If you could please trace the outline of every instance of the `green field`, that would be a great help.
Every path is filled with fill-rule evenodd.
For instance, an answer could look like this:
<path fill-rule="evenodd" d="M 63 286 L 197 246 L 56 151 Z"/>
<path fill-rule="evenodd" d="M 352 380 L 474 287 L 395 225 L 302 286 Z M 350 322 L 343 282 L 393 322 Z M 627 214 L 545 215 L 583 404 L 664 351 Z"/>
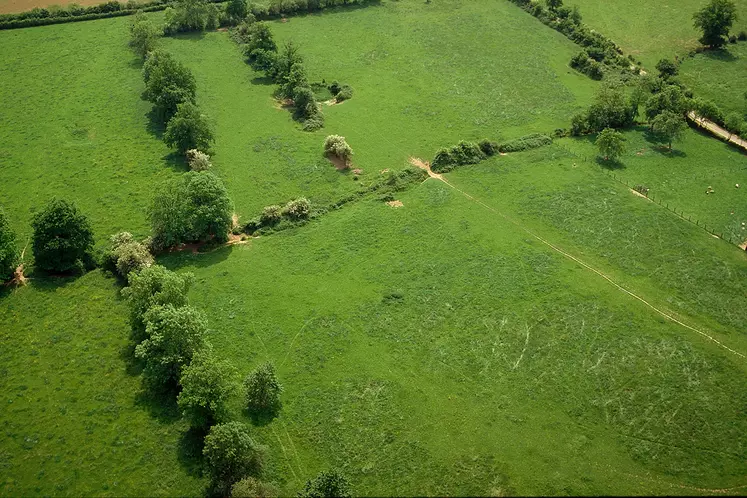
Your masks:
<path fill-rule="evenodd" d="M 738 113 L 747 119 L 747 99 L 744 92 L 747 87 L 747 42 L 739 42 L 735 44 L 728 44 L 723 51 L 715 52 L 705 52 L 685 60 L 680 68 L 681 79 L 699 96 L 712 101 L 718 105 L 725 113 L 734 112 Z"/>
<path fill-rule="evenodd" d="M 684 57 L 691 50 L 698 46 L 698 39 L 701 35 L 693 25 L 692 15 L 706 5 L 706 0 L 679 0 L 675 2 L 667 2 L 643 0 L 609 0 L 602 2 L 594 0 L 569 0 L 566 4 L 579 7 L 585 23 L 594 29 L 611 38 L 624 50 L 625 54 L 632 54 L 636 59 L 641 61 L 649 71 L 653 71 L 656 63 L 662 58 Z M 736 0 L 738 20 L 732 29 L 734 34 L 747 28 L 747 3 L 743 0 Z"/>
<path fill-rule="evenodd" d="M 620 181 L 649 186 L 652 196 L 734 238 L 745 237 L 747 178 L 745 154 L 690 129 L 669 154 L 637 129 L 626 132 L 628 150 L 614 170 L 597 160 L 592 138 L 560 139 L 548 147 L 493 158 L 426 181 L 396 194 L 400 209 L 368 195 L 307 224 L 204 254 L 174 253 L 158 261 L 176 271 L 196 274 L 189 301 L 208 315 L 214 349 L 245 375 L 262 361 L 273 360 L 284 388 L 279 418 L 254 426 L 235 397 L 230 416 L 250 425 L 253 436 L 268 448 L 264 478 L 292 496 L 317 472 L 336 466 L 350 479 L 356 496 L 641 495 L 744 494 L 747 484 L 747 397 L 744 380 L 747 369 L 747 254 L 657 204 L 635 195 Z M 279 44 L 291 39 L 299 44 L 312 80 L 351 84 L 355 97 L 341 105 L 325 106 L 326 125 L 308 134 L 272 98 L 273 88 L 245 63 L 226 31 L 166 37 L 160 44 L 191 69 L 197 79 L 198 103 L 216 127 L 212 169 L 224 180 L 241 219 L 253 218 L 262 207 L 303 195 L 323 206 L 371 184 L 383 169 L 404 170 L 411 155 L 429 161 L 438 148 L 468 139 L 505 139 L 567 127 L 571 115 L 588 105 L 598 84 L 566 67 L 578 47 L 508 1 L 404 0 L 363 8 L 340 9 L 269 23 Z M 199 444 L 173 404 L 146 395 L 132 351 L 126 308 L 115 280 L 96 270 L 76 279 L 51 279 L 35 274 L 27 288 L 0 288 L 0 386 L 6 397 L 0 417 L 0 496 L 99 495 L 107 496 L 202 495 L 209 482 L 200 472 Z M 121 18 L 0 32 L 0 89 L 7 98 L 0 110 L 0 201 L 24 245 L 32 213 L 54 195 L 74 200 L 91 219 L 98 242 L 120 229 L 147 235 L 146 210 L 155 182 L 181 174 L 187 167 L 163 145 L 143 100 L 140 64 L 127 47 L 129 20 Z M 683 23 L 661 24 L 665 40 L 651 41 L 634 18 L 646 11 L 619 2 L 607 8 L 636 29 L 625 31 L 647 65 L 676 51 Z M 343 134 L 354 149 L 359 178 L 335 170 L 321 155 L 325 135 Z M 586 23 L 631 48 L 594 17 L 601 13 L 579 0 Z M 734 75 L 736 64 L 716 66 L 713 73 Z M 677 14 L 689 18 L 694 3 Z"/>

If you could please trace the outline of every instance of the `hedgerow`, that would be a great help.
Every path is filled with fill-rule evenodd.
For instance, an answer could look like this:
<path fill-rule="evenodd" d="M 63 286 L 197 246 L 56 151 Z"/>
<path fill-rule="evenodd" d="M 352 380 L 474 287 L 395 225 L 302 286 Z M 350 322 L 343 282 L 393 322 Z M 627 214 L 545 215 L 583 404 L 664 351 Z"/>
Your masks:
<path fill-rule="evenodd" d="M 553 140 L 551 136 L 537 133 L 536 134 L 532 134 L 499 144 L 498 147 L 499 152 L 504 153 L 518 152 L 541 147 L 552 144 Z"/>

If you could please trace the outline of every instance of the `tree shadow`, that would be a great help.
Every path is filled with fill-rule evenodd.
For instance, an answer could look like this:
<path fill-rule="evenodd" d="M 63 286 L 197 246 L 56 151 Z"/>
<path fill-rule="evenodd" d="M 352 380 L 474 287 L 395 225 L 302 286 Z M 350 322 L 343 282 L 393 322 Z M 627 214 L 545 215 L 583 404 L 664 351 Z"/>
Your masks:
<path fill-rule="evenodd" d="M 733 62 L 739 60 L 739 57 L 733 54 L 726 48 L 719 48 L 721 49 L 705 50 L 701 53 L 710 59 L 719 61 L 724 62 Z"/>
<path fill-rule="evenodd" d="M 200 268 L 206 268 L 222 262 L 229 258 L 235 246 L 234 245 L 220 247 L 209 252 L 203 252 L 195 254 L 190 251 L 182 251 L 162 254 L 158 258 L 158 263 L 170 270 L 177 270 L 184 266 L 190 266 Z M 228 276 L 227 270 L 216 275 L 218 276 Z"/>
<path fill-rule="evenodd" d="M 669 157 L 687 157 L 687 154 L 683 151 L 674 149 L 674 145 L 671 149 L 668 146 L 663 144 L 661 138 L 654 132 L 650 128 L 646 128 L 643 132 L 643 137 L 650 145 L 650 150 L 661 155 Z"/>
<path fill-rule="evenodd" d="M 605 159 L 598 156 L 594 159 L 596 163 L 603 168 L 612 171 L 625 169 L 626 166 L 619 160 L 615 159 Z"/>
<path fill-rule="evenodd" d="M 158 114 L 155 107 L 153 107 L 146 113 L 147 123 L 146 128 L 149 133 L 159 140 L 163 140 L 163 135 L 166 129 L 166 125 L 165 124 Z"/>
<path fill-rule="evenodd" d="M 177 452 L 177 458 L 179 463 L 186 471 L 188 475 L 200 477 L 203 475 L 203 456 L 204 440 L 207 433 L 202 429 L 193 427 L 181 434 L 178 445 Z"/>
<path fill-rule="evenodd" d="M 127 375 L 134 376 L 139 376 L 142 372 L 144 368 L 144 363 L 135 356 L 136 341 L 131 341 L 121 348 L 119 355 L 120 359 L 125 363 L 125 371 Z"/>
<path fill-rule="evenodd" d="M 176 386 L 170 386 L 163 388 L 159 388 L 148 385 L 144 385 L 143 389 L 136 395 L 135 400 L 136 405 L 146 410 L 152 418 L 163 424 L 171 424 L 181 419 L 181 415 L 176 400 L 178 393 Z"/>
<path fill-rule="evenodd" d="M 207 31 L 191 31 L 187 32 L 183 32 L 170 35 L 168 36 L 174 39 L 187 41 L 194 42 L 198 42 L 204 38 Z"/>
<path fill-rule="evenodd" d="M 174 171 L 178 173 L 183 173 L 190 170 L 186 157 L 182 155 L 175 151 L 173 151 L 165 155 L 161 158 L 165 165 Z"/>
<path fill-rule="evenodd" d="M 249 81 L 254 85 L 256 85 L 269 86 L 274 84 L 273 79 L 268 76 L 257 76 L 253 78 Z"/>
<path fill-rule="evenodd" d="M 77 280 L 82 275 L 74 274 L 60 274 L 56 275 L 47 273 L 42 270 L 35 269 L 31 274 L 27 276 L 32 282 L 35 289 L 44 292 L 54 292 L 58 289 L 63 288 Z"/>

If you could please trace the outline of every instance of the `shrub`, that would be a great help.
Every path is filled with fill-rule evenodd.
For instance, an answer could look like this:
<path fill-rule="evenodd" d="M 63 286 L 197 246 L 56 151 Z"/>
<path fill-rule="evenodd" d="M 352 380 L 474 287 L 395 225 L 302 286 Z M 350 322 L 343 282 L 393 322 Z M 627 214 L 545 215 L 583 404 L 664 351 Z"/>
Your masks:
<path fill-rule="evenodd" d="M 32 223 L 33 232 L 32 241 L 32 248 L 36 266 L 42 270 L 56 272 L 68 272 L 75 269 L 80 270 L 91 263 L 91 252 L 94 242 L 92 229 L 87 218 L 79 212 L 76 206 L 72 203 L 62 200 L 53 199 L 42 211 L 34 215 Z"/>
<path fill-rule="evenodd" d="M 319 113 L 312 117 L 304 120 L 302 128 L 305 131 L 313 132 L 318 130 L 324 127 L 324 118 L 323 114 Z"/>
<path fill-rule="evenodd" d="M 728 38 L 729 43 L 736 44 L 738 40 L 736 35 L 732 35 L 728 37 Z"/>
<path fill-rule="evenodd" d="M 338 95 L 336 94 L 340 92 L 341 87 L 340 83 L 336 80 L 335 79 L 328 87 L 328 89 L 333 96 Z"/>
<path fill-rule="evenodd" d="M 280 495 L 279 490 L 271 484 L 266 483 L 252 477 L 247 477 L 235 483 L 231 488 L 230 498 L 274 498 Z"/>
<path fill-rule="evenodd" d="M 303 490 L 298 494 L 299 498 L 319 498 L 326 497 L 349 498 L 352 496 L 350 489 L 350 484 L 344 476 L 336 470 L 321 471 L 313 480 L 308 480 L 305 485 Z"/>
<path fill-rule="evenodd" d="M 605 160 L 616 160 L 624 153 L 626 140 L 623 134 L 610 128 L 606 128 L 600 132 L 595 143 Z"/>
<path fill-rule="evenodd" d="M 480 149 L 485 156 L 493 156 L 499 152 L 498 147 L 498 143 L 484 139 L 479 142 L 478 145 Z"/>
<path fill-rule="evenodd" d="M 432 170 L 439 173 L 451 171 L 454 167 L 469 164 L 476 164 L 485 158 L 485 155 L 478 144 L 472 142 L 460 141 L 457 145 L 447 148 L 442 148 L 438 150 L 431 164 Z"/>
<path fill-rule="evenodd" d="M 311 203 L 306 198 L 302 197 L 297 199 L 289 201 L 281 211 L 282 215 L 294 220 L 307 219 L 310 213 Z"/>
<path fill-rule="evenodd" d="M 175 148 L 181 153 L 185 154 L 187 150 L 192 149 L 207 150 L 214 139 L 213 136 L 212 128 L 207 120 L 196 105 L 191 102 L 185 102 L 178 104 L 176 112 L 169 122 L 163 137 L 164 142 L 170 147 Z"/>
<path fill-rule="evenodd" d="M 552 144 L 553 140 L 550 136 L 542 134 L 531 134 L 526 136 L 500 144 L 499 147 L 499 151 L 503 153 L 518 152 L 533 149 Z"/>
<path fill-rule="evenodd" d="M 571 127 L 570 132 L 572 136 L 579 136 L 590 132 L 588 120 L 588 113 L 584 112 L 580 112 L 573 116 L 571 120 Z"/>
<path fill-rule="evenodd" d="M 248 6 L 246 0 L 230 0 L 227 5 L 225 11 L 226 15 L 232 24 L 237 24 L 242 21 L 247 17 L 248 11 Z"/>
<path fill-rule="evenodd" d="M 283 389 L 277 378 L 273 364 L 268 361 L 254 369 L 244 380 L 245 398 L 245 403 L 249 413 L 258 414 L 270 412 L 276 412 L 280 407 L 280 395 Z"/>
<path fill-rule="evenodd" d="M 674 62 L 670 60 L 665 58 L 660 60 L 656 65 L 660 77 L 666 79 L 674 76 L 678 74 L 678 66 Z"/>
<path fill-rule="evenodd" d="M 349 85 L 345 84 L 340 87 L 339 91 L 335 95 L 336 102 L 340 102 L 351 99 L 353 95 L 353 89 Z"/>
<path fill-rule="evenodd" d="M 12 279 L 19 260 L 19 256 L 17 247 L 15 234 L 11 228 L 4 211 L 0 207 L 0 282 L 8 281 Z"/>
<path fill-rule="evenodd" d="M 131 234 L 127 232 L 121 232 L 110 237 L 111 247 L 105 252 L 102 264 L 104 269 L 118 275 L 126 280 L 130 273 L 139 271 L 154 264 L 154 258 L 145 245 L 134 240 Z"/>
<path fill-rule="evenodd" d="M 131 274 L 129 278 L 129 286 L 121 290 L 122 295 L 128 303 L 130 310 L 130 318 L 134 329 L 145 330 L 144 315 L 151 307 L 170 305 L 174 307 L 181 307 L 187 304 L 187 293 L 194 280 L 193 274 L 189 273 L 178 274 L 158 265 L 153 265 L 135 273 Z"/>
<path fill-rule="evenodd" d="M 729 132 L 733 134 L 737 134 L 740 132 L 743 122 L 743 120 L 740 114 L 736 112 L 730 112 L 726 117 L 724 122 L 724 126 Z"/>
<path fill-rule="evenodd" d="M 159 187 L 153 200 L 149 211 L 152 228 L 153 245 L 160 250 L 184 242 L 212 240 L 218 242 L 225 242 L 232 225 L 233 206 L 223 182 L 210 171 L 192 171 L 166 182 Z"/>
<path fill-rule="evenodd" d="M 343 160 L 346 165 L 350 163 L 350 159 L 353 154 L 352 148 L 349 146 L 344 137 L 337 135 L 330 135 L 325 138 L 324 147 L 325 153 L 335 156 Z"/>
<path fill-rule="evenodd" d="M 737 38 L 740 41 L 747 41 L 747 31 L 746 31 L 743 30 L 738 33 Z"/>
<path fill-rule="evenodd" d="M 282 216 L 282 208 L 277 205 L 272 205 L 264 207 L 262 212 L 260 216 L 260 223 L 263 225 L 273 225 L 279 222 Z"/>
<path fill-rule="evenodd" d="M 206 470 L 212 481 L 225 495 L 233 484 L 250 475 L 256 475 L 261 472 L 264 449 L 251 438 L 247 427 L 239 422 L 231 422 L 213 426 L 206 437 L 203 452 Z"/>
<path fill-rule="evenodd" d="M 210 162 L 210 156 L 196 149 L 188 149 L 186 153 L 187 160 L 191 170 L 194 171 L 204 171 L 209 169 L 212 165 Z"/>
<path fill-rule="evenodd" d="M 226 403 L 235 389 L 233 378 L 236 370 L 226 362 L 215 359 L 208 347 L 194 354 L 189 365 L 183 368 L 180 380 L 182 390 L 178 396 L 177 401 L 178 406 L 182 413 L 189 421 L 192 427 L 206 429 L 226 416 Z"/>

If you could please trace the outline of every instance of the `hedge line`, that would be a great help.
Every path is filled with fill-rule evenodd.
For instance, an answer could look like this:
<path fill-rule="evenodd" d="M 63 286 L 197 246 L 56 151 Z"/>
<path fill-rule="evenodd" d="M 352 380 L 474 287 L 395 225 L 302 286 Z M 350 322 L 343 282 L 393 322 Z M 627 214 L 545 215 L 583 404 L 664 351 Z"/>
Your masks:
<path fill-rule="evenodd" d="M 518 152 L 541 147 L 552 144 L 554 140 L 550 136 L 543 134 L 536 133 L 521 137 L 517 139 L 502 143 L 498 147 L 499 152 L 503 153 Z"/>

